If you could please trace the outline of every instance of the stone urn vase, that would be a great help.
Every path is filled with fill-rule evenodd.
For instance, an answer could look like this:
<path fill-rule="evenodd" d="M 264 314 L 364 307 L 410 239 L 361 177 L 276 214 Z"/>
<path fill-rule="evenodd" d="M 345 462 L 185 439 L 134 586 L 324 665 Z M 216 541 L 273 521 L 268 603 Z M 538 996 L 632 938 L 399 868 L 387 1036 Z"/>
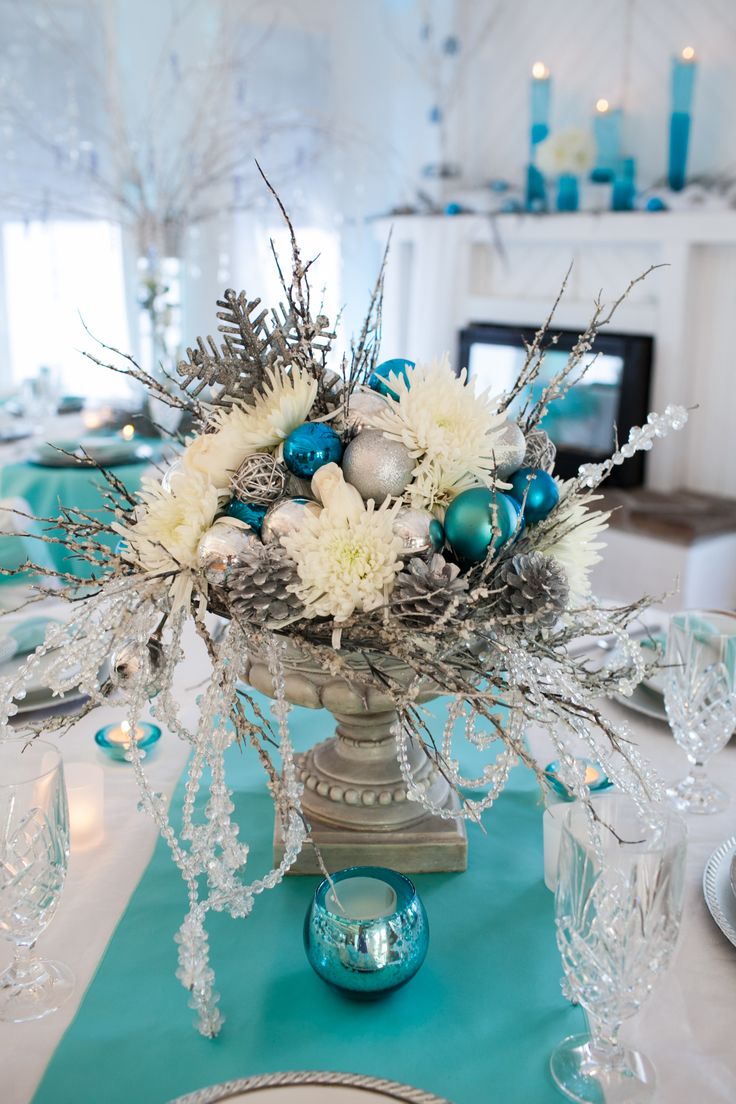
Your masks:
<path fill-rule="evenodd" d="M 284 664 L 286 696 L 291 704 L 314 709 L 327 709 L 336 722 L 335 732 L 296 759 L 304 788 L 302 806 L 312 834 L 329 872 L 353 865 L 382 865 L 407 873 L 465 870 L 467 865 L 467 841 L 464 821 L 428 814 L 417 801 L 408 801 L 392 729 L 397 717 L 390 698 L 368 682 L 368 664 L 358 656 L 351 665 L 356 677 L 348 679 L 329 674 L 287 640 Z M 457 807 L 457 799 L 449 785 L 419 745 L 409 745 L 409 759 L 414 783 L 425 791 L 432 802 L 451 810 Z M 242 679 L 266 696 L 274 697 L 273 683 L 265 658 L 254 654 L 245 657 Z M 312 843 L 307 843 L 291 873 L 316 874 L 321 872 Z M 414 672 L 388 657 L 375 656 L 375 662 L 408 685 Z M 277 822 L 274 841 L 275 861 L 280 861 L 283 851 Z M 417 700 L 428 701 L 440 695 L 439 689 L 429 685 Z"/>

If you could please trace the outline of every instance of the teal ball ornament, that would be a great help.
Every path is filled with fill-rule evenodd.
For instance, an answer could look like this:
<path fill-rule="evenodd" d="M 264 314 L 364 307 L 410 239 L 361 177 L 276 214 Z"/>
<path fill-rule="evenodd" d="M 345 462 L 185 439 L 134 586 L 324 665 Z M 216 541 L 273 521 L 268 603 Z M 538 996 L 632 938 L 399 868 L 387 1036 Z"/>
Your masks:
<path fill-rule="evenodd" d="M 261 533 L 264 518 L 271 504 L 261 504 L 245 502 L 233 498 L 225 510 L 225 516 L 236 519 L 244 523 L 257 533 Z"/>
<path fill-rule="evenodd" d="M 318 469 L 331 462 L 340 463 L 343 452 L 343 445 L 339 436 L 331 426 L 320 422 L 307 422 L 293 430 L 286 439 L 283 446 L 283 455 L 284 463 L 293 474 L 302 479 L 311 479 Z"/>
<path fill-rule="evenodd" d="M 445 538 L 450 547 L 461 562 L 468 564 L 482 562 L 486 557 L 492 543 L 495 549 L 506 543 L 515 533 L 520 521 L 520 510 L 516 501 L 508 495 L 481 487 L 462 492 L 452 501 L 447 509 L 444 522 Z"/>
<path fill-rule="evenodd" d="M 523 510 L 525 521 L 530 522 L 538 522 L 547 517 L 559 502 L 559 489 L 553 477 L 543 469 L 523 467 L 510 478 L 511 488 L 510 494 Z"/>
<path fill-rule="evenodd" d="M 398 402 L 398 394 L 391 386 L 392 377 L 401 377 L 409 388 L 410 380 L 407 370 L 415 367 L 415 362 L 404 358 L 394 358 L 379 364 L 371 374 L 368 380 L 368 386 L 373 390 Z"/>

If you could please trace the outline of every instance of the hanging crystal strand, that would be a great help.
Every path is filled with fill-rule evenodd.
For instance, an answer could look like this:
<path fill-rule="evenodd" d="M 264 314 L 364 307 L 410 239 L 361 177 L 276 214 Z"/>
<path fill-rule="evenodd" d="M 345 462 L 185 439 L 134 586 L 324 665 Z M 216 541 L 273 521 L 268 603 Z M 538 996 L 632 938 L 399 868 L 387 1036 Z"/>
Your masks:
<path fill-rule="evenodd" d="M 688 411 L 680 406 L 669 404 L 662 414 L 653 412 L 648 415 L 646 425 L 632 427 L 630 431 L 628 441 L 613 453 L 609 459 L 600 464 L 584 464 L 579 469 L 577 482 L 580 487 L 595 488 L 608 476 L 614 466 L 622 464 L 638 451 L 650 451 L 655 438 L 664 438 L 671 430 L 678 431 L 684 427 L 688 419 Z"/>
<path fill-rule="evenodd" d="M 284 644 L 275 634 L 270 633 L 266 645 L 266 659 L 275 694 L 272 710 L 277 720 L 282 767 L 282 791 L 279 797 L 279 813 L 285 838 L 284 871 L 296 861 L 306 836 L 301 811 L 302 784 L 298 781 L 296 765 L 288 727 L 288 718 L 291 707 L 285 696 L 285 674 L 283 662 Z"/>

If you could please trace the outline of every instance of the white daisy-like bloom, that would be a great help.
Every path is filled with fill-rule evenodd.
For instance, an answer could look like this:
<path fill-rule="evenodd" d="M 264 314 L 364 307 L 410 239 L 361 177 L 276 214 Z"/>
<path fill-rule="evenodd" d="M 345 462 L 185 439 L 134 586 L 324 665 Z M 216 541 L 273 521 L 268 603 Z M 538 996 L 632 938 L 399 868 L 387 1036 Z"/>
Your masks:
<path fill-rule="evenodd" d="M 325 505 L 318 516 L 308 515 L 303 526 L 298 532 L 282 537 L 282 545 L 296 564 L 299 580 L 296 592 L 304 604 L 306 617 L 332 617 L 338 622 L 347 620 L 354 612 L 369 611 L 383 604 L 402 565 L 400 554 L 402 546 L 392 527 L 400 501 L 389 507 L 388 500 L 377 510 L 372 500 L 365 504 L 356 489 L 345 482 L 340 469 L 333 463 L 320 468 L 313 481 L 313 488 Z"/>
<path fill-rule="evenodd" d="M 596 153 L 596 147 L 592 135 L 584 129 L 573 127 L 556 132 L 540 143 L 536 148 L 536 164 L 543 173 L 552 176 L 565 174 L 578 175 L 586 173 L 592 168 Z"/>
<path fill-rule="evenodd" d="M 165 489 L 160 482 L 147 478 L 143 479 L 139 502 L 135 508 L 135 522 L 129 525 L 114 523 L 113 528 L 127 543 L 140 568 L 149 574 L 177 573 L 172 583 L 172 595 L 175 607 L 189 600 L 192 588 L 192 578 L 190 572 L 197 565 L 197 551 L 201 535 L 211 527 L 219 506 L 220 496 L 216 487 L 203 474 L 181 471 L 171 476 L 169 489 Z"/>
<path fill-rule="evenodd" d="M 591 592 L 590 570 L 603 558 L 600 554 L 606 543 L 597 539 L 608 527 L 609 512 L 588 509 L 587 503 L 597 500 L 601 496 L 591 495 L 582 500 L 573 500 L 565 497 L 565 487 L 563 483 L 560 502 L 554 513 L 554 525 L 546 532 L 539 530 L 539 538 L 534 543 L 535 550 L 553 557 L 563 568 L 566 574 L 570 590 L 568 607 L 576 607 L 585 603 Z"/>
<path fill-rule="evenodd" d="M 495 471 L 494 446 L 501 450 L 502 444 L 499 436 L 506 422 L 506 413 L 496 413 L 496 406 L 488 391 L 477 394 L 473 386 L 466 383 L 467 373 L 464 368 L 457 377 L 452 371 L 447 354 L 440 360 L 406 369 L 408 381 L 398 376 L 391 383 L 399 399 L 387 399 L 385 412 L 375 417 L 373 424 L 388 437 L 403 442 L 416 462 L 411 483 L 407 490 L 414 507 L 440 510 L 460 492 L 473 486 L 493 484 Z M 496 481 L 496 487 L 507 486 Z"/>
<path fill-rule="evenodd" d="M 222 427 L 215 432 L 201 434 L 190 441 L 181 457 L 181 464 L 188 473 L 204 477 L 220 491 L 224 492 L 229 489 L 232 477 L 246 457 L 253 450 L 244 445 L 234 420 L 229 416 L 220 420 Z"/>

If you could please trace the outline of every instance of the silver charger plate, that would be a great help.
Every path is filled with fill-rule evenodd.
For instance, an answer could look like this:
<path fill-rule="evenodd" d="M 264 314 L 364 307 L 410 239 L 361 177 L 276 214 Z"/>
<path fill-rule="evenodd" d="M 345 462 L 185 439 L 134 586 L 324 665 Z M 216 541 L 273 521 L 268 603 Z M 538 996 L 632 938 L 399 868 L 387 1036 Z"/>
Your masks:
<path fill-rule="evenodd" d="M 259 1095 L 265 1104 L 368 1104 L 371 1100 L 384 1102 L 388 1099 L 406 1104 L 453 1104 L 446 1099 L 396 1082 L 366 1076 L 324 1071 L 304 1071 L 260 1075 L 204 1088 L 176 1099 L 168 1104 L 214 1104 L 225 1101 L 235 1104 L 256 1104 Z"/>
<path fill-rule="evenodd" d="M 736 898 L 731 882 L 731 866 L 736 848 L 736 834 L 725 841 L 712 853 L 705 867 L 703 878 L 703 889 L 706 903 L 711 914 L 717 925 L 732 944 L 736 947 Z"/>

